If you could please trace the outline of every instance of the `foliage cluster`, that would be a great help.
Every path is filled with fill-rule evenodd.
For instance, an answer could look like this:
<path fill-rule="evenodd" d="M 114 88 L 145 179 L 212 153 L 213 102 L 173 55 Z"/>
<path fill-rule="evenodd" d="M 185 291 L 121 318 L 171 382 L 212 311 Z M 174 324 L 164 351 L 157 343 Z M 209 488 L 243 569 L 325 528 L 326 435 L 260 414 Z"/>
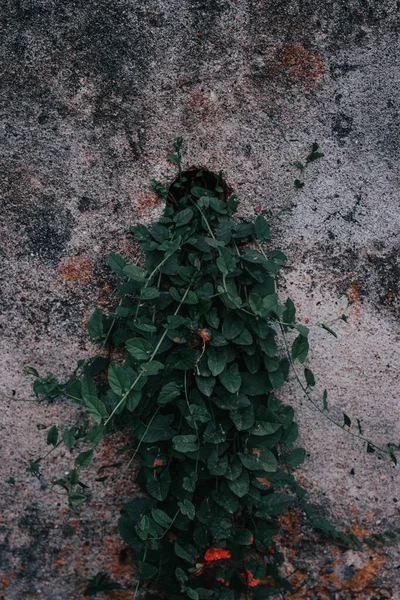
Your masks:
<path fill-rule="evenodd" d="M 74 427 L 60 432 L 53 426 L 48 435 L 48 444 L 56 448 L 61 442 L 71 449 L 78 441 L 87 443 L 87 450 L 80 452 L 69 475 L 52 483 L 64 489 L 72 509 L 88 497 L 80 474 L 91 462 L 95 448 L 106 434 L 117 429 L 128 429 L 135 440 L 126 469 L 137 458 L 140 464 L 138 480 L 146 494 L 124 505 L 118 525 L 121 536 L 134 550 L 138 580 L 134 597 L 155 598 L 158 590 L 169 600 L 199 599 L 232 600 L 243 598 L 261 599 L 290 590 L 290 584 L 279 572 L 284 559 L 273 539 L 279 531 L 277 517 L 295 505 L 309 517 L 311 526 L 324 532 L 339 543 L 360 545 L 358 538 L 337 531 L 329 522 L 317 516 L 291 471 L 305 459 L 305 449 L 294 447 L 298 433 L 293 408 L 284 404 L 275 394 L 287 381 L 291 364 L 305 362 L 309 349 L 308 328 L 296 320 L 296 308 L 291 298 L 282 303 L 277 293 L 280 273 L 288 258 L 280 250 L 264 249 L 270 240 L 270 223 L 260 214 L 252 224 L 235 218 L 238 202 L 234 195 L 228 195 L 221 176 L 199 171 L 181 173 L 181 142 L 168 158 L 179 167 L 179 176 L 168 196 L 167 206 L 161 219 L 149 228 L 139 224 L 130 229 L 145 258 L 143 264 L 128 264 L 120 255 L 110 254 L 107 263 L 120 280 L 115 293 L 120 303 L 110 315 L 96 310 L 88 323 L 91 340 L 101 345 L 98 355 L 88 361 L 79 361 L 74 375 L 63 385 L 52 375 L 42 380 L 33 368 L 35 393 L 40 397 L 68 396 L 81 403 L 91 423 L 90 427 Z M 316 384 L 312 371 L 305 367 L 301 383 L 306 392 Z M 114 588 L 103 576 L 95 591 Z M 40 478 L 40 460 L 31 462 L 30 470 Z M 152 187 L 166 199 L 168 191 L 156 181 Z"/>

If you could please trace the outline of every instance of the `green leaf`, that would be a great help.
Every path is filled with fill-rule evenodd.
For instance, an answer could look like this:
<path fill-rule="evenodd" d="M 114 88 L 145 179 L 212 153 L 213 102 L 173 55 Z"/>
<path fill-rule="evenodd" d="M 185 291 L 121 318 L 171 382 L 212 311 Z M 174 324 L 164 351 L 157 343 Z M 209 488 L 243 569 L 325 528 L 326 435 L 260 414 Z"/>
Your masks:
<path fill-rule="evenodd" d="M 88 323 L 88 330 L 91 342 L 95 342 L 103 338 L 104 333 L 103 328 L 103 316 L 102 312 L 97 308 L 93 313 Z"/>
<path fill-rule="evenodd" d="M 232 340 L 234 344 L 242 345 L 244 346 L 248 346 L 252 344 L 253 340 L 252 336 L 250 332 L 247 328 L 243 328 L 242 332 L 236 337 Z"/>
<path fill-rule="evenodd" d="M 145 474 L 145 485 L 146 489 L 150 496 L 154 498 L 159 501 L 164 501 L 168 495 L 171 483 L 171 478 L 169 473 L 166 468 L 159 476 L 155 471 L 151 470 Z"/>
<path fill-rule="evenodd" d="M 163 510 L 156 508 L 152 508 L 151 511 L 152 518 L 153 518 L 155 522 L 165 529 L 167 529 L 171 526 L 172 522 L 172 520 Z"/>
<path fill-rule="evenodd" d="M 179 156 L 178 156 L 174 154 L 168 154 L 167 157 L 168 161 L 175 165 L 178 165 L 180 161 Z"/>
<path fill-rule="evenodd" d="M 232 421 L 235 425 L 238 431 L 247 430 L 254 424 L 254 412 L 253 407 L 251 404 L 250 406 L 244 407 L 237 410 L 232 410 L 230 413 L 230 417 Z"/>
<path fill-rule="evenodd" d="M 154 565 L 150 563 L 139 561 L 139 565 L 140 581 L 142 582 L 146 582 L 151 579 L 155 577 L 158 573 L 158 568 Z"/>
<path fill-rule="evenodd" d="M 233 541 L 235 544 L 248 546 L 247 545 L 252 545 L 254 537 L 253 534 L 250 530 L 246 529 L 236 529 L 234 535 Z"/>
<path fill-rule="evenodd" d="M 256 513 L 256 516 L 261 517 L 270 517 L 277 516 L 283 513 L 294 504 L 296 500 L 295 497 L 289 496 L 287 494 L 279 493 L 275 492 L 264 496 L 260 504 Z"/>
<path fill-rule="evenodd" d="M 277 353 L 277 346 L 274 335 L 269 335 L 264 339 L 260 339 L 259 342 L 260 345 L 262 350 L 268 357 L 273 358 Z"/>
<path fill-rule="evenodd" d="M 314 375 L 310 369 L 305 368 L 304 371 L 304 375 L 308 386 L 313 387 L 315 384 L 315 379 Z"/>
<path fill-rule="evenodd" d="M 63 432 L 62 437 L 63 442 L 68 449 L 71 450 L 75 442 L 75 427 L 73 427 L 69 429 L 65 429 Z"/>
<path fill-rule="evenodd" d="M 177 227 L 180 227 L 185 225 L 190 222 L 190 221 L 193 217 L 193 211 L 191 208 L 187 208 L 183 210 L 176 213 L 173 219 Z"/>
<path fill-rule="evenodd" d="M 109 416 L 106 408 L 103 402 L 94 396 L 84 396 L 83 399 L 84 406 L 87 413 L 96 423 L 100 424 L 102 421 L 102 419 L 106 419 Z"/>
<path fill-rule="evenodd" d="M 275 371 L 269 373 L 269 379 L 272 386 L 274 390 L 278 389 L 284 385 L 288 378 L 289 372 L 289 363 L 286 359 L 282 359 L 279 364 L 279 368 Z"/>
<path fill-rule="evenodd" d="M 181 390 L 176 382 L 172 381 L 164 385 L 158 395 L 157 402 L 159 405 L 163 406 L 171 402 L 181 394 Z"/>
<path fill-rule="evenodd" d="M 282 423 L 274 423 L 262 421 L 256 421 L 253 426 L 249 429 L 249 433 L 256 436 L 261 436 L 272 435 L 282 427 Z"/>
<path fill-rule="evenodd" d="M 343 412 L 344 422 L 344 426 L 351 427 L 351 420 L 348 416 L 348 415 Z"/>
<path fill-rule="evenodd" d="M 306 158 L 307 163 L 314 161 L 320 158 L 324 157 L 324 153 L 320 152 L 312 152 L 312 153 L 308 155 L 307 160 Z"/>
<path fill-rule="evenodd" d="M 140 364 L 141 370 L 145 375 L 154 375 L 158 374 L 160 370 L 164 369 L 164 365 L 161 362 L 157 361 L 153 361 L 149 362 Z"/>
<path fill-rule="evenodd" d="M 226 340 L 231 340 L 237 337 L 242 331 L 244 327 L 244 321 L 232 310 L 225 318 L 222 325 L 222 334 Z"/>
<path fill-rule="evenodd" d="M 194 473 L 191 473 L 189 477 L 185 477 L 184 476 L 182 485 L 184 489 L 185 490 L 189 492 L 194 492 L 196 488 L 196 483 L 198 479 L 197 473 L 193 472 Z"/>
<path fill-rule="evenodd" d="M 76 507 L 83 502 L 87 500 L 88 496 L 84 494 L 70 494 L 68 497 L 68 505 L 71 510 L 75 510 Z"/>
<path fill-rule="evenodd" d="M 304 187 L 305 184 L 298 179 L 296 178 L 294 181 L 294 186 L 296 189 L 300 189 Z"/>
<path fill-rule="evenodd" d="M 158 289 L 153 287 L 149 287 L 145 288 L 140 289 L 140 296 L 142 300 L 151 300 L 159 297 L 160 293 Z"/>
<path fill-rule="evenodd" d="M 206 354 L 207 358 L 207 365 L 211 372 L 214 377 L 220 374 L 225 368 L 227 361 L 227 352 L 225 347 L 209 347 Z"/>
<path fill-rule="evenodd" d="M 164 441 L 172 439 L 176 435 L 176 431 L 171 427 L 174 419 L 174 415 L 156 415 L 152 420 L 146 431 L 143 436 L 143 441 L 146 443 L 152 443 L 160 441 Z"/>
<path fill-rule="evenodd" d="M 215 448 L 210 455 L 207 461 L 207 466 L 209 471 L 211 475 L 222 476 L 226 474 L 228 467 L 228 455 L 219 456 L 218 448 Z"/>
<path fill-rule="evenodd" d="M 191 194 L 197 198 L 211 197 L 215 194 L 211 190 L 197 186 L 193 186 L 191 189 Z"/>
<path fill-rule="evenodd" d="M 126 347 L 128 351 L 136 360 L 141 361 L 147 361 L 150 357 L 154 351 L 152 344 L 146 340 L 142 338 L 133 338 L 126 341 Z"/>
<path fill-rule="evenodd" d="M 263 300 L 258 294 L 252 293 L 249 296 L 248 302 L 251 309 L 256 315 L 260 316 L 264 316 L 266 311 L 265 310 Z"/>
<path fill-rule="evenodd" d="M 97 396 L 97 389 L 96 384 L 93 378 L 88 376 L 85 376 L 84 378 L 83 376 L 81 388 L 82 396 Z"/>
<path fill-rule="evenodd" d="M 216 504 L 228 512 L 228 513 L 233 514 L 238 510 L 238 498 L 229 488 L 226 483 L 223 483 L 221 487 L 218 491 L 214 490 L 212 494 L 212 498 Z"/>
<path fill-rule="evenodd" d="M 253 448 L 246 453 L 240 452 L 239 451 L 238 456 L 242 463 L 244 467 L 250 470 L 261 470 L 269 472 L 275 472 L 277 469 L 277 460 L 272 452 L 265 448 Z"/>
<path fill-rule="evenodd" d="M 327 397 L 328 399 L 328 394 L 326 388 L 323 393 L 323 406 L 324 410 L 329 410 L 328 406 Z"/>
<path fill-rule="evenodd" d="M 120 366 L 116 364 L 110 364 L 108 371 L 108 382 L 113 392 L 119 396 L 121 396 L 130 389 L 130 382 L 129 377 L 125 370 Z"/>
<path fill-rule="evenodd" d="M 219 248 L 219 256 L 216 261 L 217 266 L 220 271 L 225 275 L 227 275 L 232 272 L 236 270 L 236 264 L 233 256 L 230 250 L 223 248 Z"/>
<path fill-rule="evenodd" d="M 304 166 L 301 162 L 297 161 L 293 161 L 295 162 L 292 162 L 292 165 L 296 167 L 302 172 L 304 170 Z"/>
<path fill-rule="evenodd" d="M 222 384 L 229 392 L 234 393 L 238 391 L 240 387 L 242 381 L 238 369 L 238 365 L 235 363 L 225 369 L 219 376 L 219 378 Z"/>
<path fill-rule="evenodd" d="M 174 547 L 176 555 L 186 561 L 192 566 L 195 562 L 198 556 L 198 552 L 196 548 L 190 544 L 184 543 L 175 542 Z"/>
<path fill-rule="evenodd" d="M 180 435 L 173 437 L 172 441 L 174 449 L 179 452 L 185 453 L 188 452 L 192 452 L 198 450 L 199 444 L 197 436 L 189 434 L 190 435 Z"/>
<path fill-rule="evenodd" d="M 120 276 L 124 276 L 123 270 L 126 265 L 126 261 L 120 255 L 113 253 L 112 253 L 108 255 L 107 261 L 108 265 L 112 270 L 115 273 Z"/>
<path fill-rule="evenodd" d="M 47 445 L 51 445 L 56 446 L 58 439 L 58 428 L 54 425 L 53 425 L 48 432 L 47 437 Z"/>
<path fill-rule="evenodd" d="M 195 507 L 192 502 L 185 498 L 183 502 L 178 502 L 178 505 L 182 514 L 182 515 L 186 516 L 191 520 L 193 520 L 196 514 Z"/>
<path fill-rule="evenodd" d="M 175 574 L 176 578 L 180 583 L 184 583 L 189 580 L 189 579 L 184 570 L 180 568 L 176 568 L 175 570 Z"/>
<path fill-rule="evenodd" d="M 135 390 L 131 390 L 126 398 L 126 402 L 125 407 L 128 411 L 133 412 L 138 405 L 140 401 L 142 396 L 142 392 L 140 391 Z"/>
<path fill-rule="evenodd" d="M 232 533 L 232 523 L 227 519 L 220 518 L 216 518 L 211 521 L 209 526 L 209 530 L 211 534 L 216 541 L 220 541 L 226 539 L 230 537 Z"/>
<path fill-rule="evenodd" d="M 338 337 L 335 331 L 334 331 L 329 327 L 325 324 L 324 325 L 323 323 L 319 326 L 328 332 L 336 338 Z"/>
<path fill-rule="evenodd" d="M 248 494 L 250 485 L 250 478 L 247 470 L 242 470 L 241 474 L 233 481 L 228 481 L 227 484 L 232 492 L 237 496 L 241 498 Z"/>
<path fill-rule="evenodd" d="M 294 341 L 292 345 L 292 358 L 294 362 L 297 358 L 302 364 L 304 362 L 307 356 L 309 348 L 308 338 L 300 334 Z"/>
<path fill-rule="evenodd" d="M 247 395 L 252 396 L 265 394 L 272 389 L 271 387 L 268 375 L 266 372 L 259 372 L 254 374 L 246 372 L 241 372 L 240 374 L 242 379 L 241 392 Z"/>
<path fill-rule="evenodd" d="M 86 451 L 80 453 L 75 460 L 74 465 L 75 463 L 75 467 L 79 469 L 83 469 L 87 467 L 91 463 L 93 456 L 93 449 Z"/>
<path fill-rule="evenodd" d="M 246 222 L 242 222 L 235 225 L 233 233 L 233 237 L 236 239 L 242 239 L 253 236 L 255 232 L 255 228 L 253 223 Z"/>
<path fill-rule="evenodd" d="M 296 448 L 290 452 L 286 460 L 289 465 L 294 468 L 303 463 L 306 455 L 306 451 L 302 448 Z"/>
<path fill-rule="evenodd" d="M 85 438 L 85 442 L 92 445 L 92 446 L 96 446 L 99 442 L 104 437 L 105 433 L 105 429 L 102 425 L 97 425 L 89 429 Z"/>
<path fill-rule="evenodd" d="M 213 421 L 209 421 L 203 435 L 204 444 L 205 443 L 218 444 L 224 442 L 226 438 L 226 431 L 220 423 L 216 423 Z"/>
<path fill-rule="evenodd" d="M 189 587 L 187 587 L 185 591 L 186 591 L 187 596 L 192 600 L 199 600 L 200 598 L 199 593 L 195 590 Z"/>
<path fill-rule="evenodd" d="M 199 389 L 201 393 L 208 397 L 210 397 L 214 389 L 216 381 L 215 377 L 212 376 L 208 377 L 196 376 L 196 382 Z"/>
<path fill-rule="evenodd" d="M 205 405 L 204 406 L 192 403 L 189 407 L 189 414 L 184 416 L 191 427 L 195 427 L 194 422 L 206 423 L 211 420 L 211 416 Z"/>
<path fill-rule="evenodd" d="M 270 228 L 269 224 L 264 217 L 260 215 L 256 218 L 255 223 L 255 231 L 256 235 L 259 239 L 266 240 L 270 240 Z"/>
<path fill-rule="evenodd" d="M 143 283 L 145 280 L 145 275 L 144 271 L 135 265 L 126 265 L 123 269 L 123 274 L 130 279 L 137 282 Z"/>
<path fill-rule="evenodd" d="M 24 368 L 24 372 L 30 375 L 32 375 L 38 378 L 40 377 L 40 376 L 37 370 L 33 367 L 27 366 L 29 367 Z"/>
<path fill-rule="evenodd" d="M 297 324 L 293 327 L 295 327 L 295 329 L 299 331 L 299 333 L 305 337 L 307 337 L 309 333 L 309 328 L 301 324 Z"/>

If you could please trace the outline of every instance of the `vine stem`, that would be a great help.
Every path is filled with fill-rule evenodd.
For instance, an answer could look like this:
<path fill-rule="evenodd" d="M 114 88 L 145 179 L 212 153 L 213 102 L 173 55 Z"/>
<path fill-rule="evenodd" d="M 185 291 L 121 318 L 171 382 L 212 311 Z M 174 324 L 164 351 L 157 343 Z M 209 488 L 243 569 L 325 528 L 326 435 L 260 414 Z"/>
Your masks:
<path fill-rule="evenodd" d="M 142 289 L 143 289 L 147 288 L 153 277 L 161 267 L 174 253 L 174 252 L 171 253 L 166 255 L 163 260 L 159 263 L 151 273 L 147 279 L 146 283 Z M 135 315 L 135 319 L 136 321 L 141 304 L 140 300 L 139 298 L 138 302 Z"/>
<path fill-rule="evenodd" d="M 287 339 L 285 333 L 283 325 L 285 324 L 279 319 L 277 322 L 279 323 L 280 329 L 284 343 L 287 356 L 299 385 L 305 396 L 312 406 L 330 422 L 353 437 L 369 444 L 370 446 L 388 456 L 393 460 L 391 452 L 384 449 L 373 442 L 361 434 L 354 433 L 349 429 L 345 429 L 344 426 L 328 415 L 315 401 L 302 381 L 298 373 L 288 347 Z M 263 249 L 259 242 L 256 242 L 264 257 L 267 258 Z M 275 292 L 277 292 L 276 278 L 274 277 Z"/>
<path fill-rule="evenodd" d="M 158 407 L 147 425 L 145 430 L 132 456 L 129 460 L 127 464 L 116 479 L 113 480 L 113 484 L 114 483 L 120 480 L 120 479 L 129 467 L 135 458 L 144 439 L 154 419 L 157 415 L 160 409 L 160 407 Z"/>
<path fill-rule="evenodd" d="M 127 392 L 123 395 L 121 399 L 115 407 L 112 412 L 108 418 L 105 422 L 103 427 L 107 427 L 106 426 L 118 410 L 123 404 L 126 399 L 143 375 L 145 375 L 145 371 L 141 371 L 132 384 Z M 167 334 L 167 330 L 166 328 L 160 339 L 149 360 L 150 363 L 154 358 Z M 177 315 L 189 292 L 191 288 L 191 283 L 186 290 L 184 295 L 174 313 L 174 317 Z"/>
<path fill-rule="evenodd" d="M 214 240 L 216 239 L 208 222 L 208 221 L 200 207 L 198 206 L 199 205 L 192 200 L 191 199 L 191 203 L 195 206 L 202 216 L 209 232 L 211 236 Z"/>
<path fill-rule="evenodd" d="M 307 388 L 302 381 L 298 373 L 288 347 L 287 339 L 282 325 L 279 320 L 280 328 L 285 347 L 286 353 L 294 374 L 299 385 L 308 401 L 327 419 L 333 424 L 353 437 L 366 442 L 375 449 L 391 457 L 391 453 L 376 444 L 361 434 L 354 433 L 349 429 L 345 429 L 344 426 L 328 415 L 317 403 L 312 397 Z"/>
<path fill-rule="evenodd" d="M 139 591 L 140 583 L 140 576 L 139 576 L 135 589 L 134 593 L 133 600 L 135 600 L 137 596 L 137 592 Z M 147 553 L 147 547 L 146 545 L 143 555 L 142 562 L 144 563 L 146 559 Z"/>

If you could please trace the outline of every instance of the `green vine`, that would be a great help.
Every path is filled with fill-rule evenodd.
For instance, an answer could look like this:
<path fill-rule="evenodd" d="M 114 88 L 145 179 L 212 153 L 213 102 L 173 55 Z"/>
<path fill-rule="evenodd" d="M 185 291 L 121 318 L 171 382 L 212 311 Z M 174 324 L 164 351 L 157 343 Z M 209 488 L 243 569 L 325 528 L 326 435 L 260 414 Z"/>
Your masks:
<path fill-rule="evenodd" d="M 129 264 L 120 255 L 110 254 L 107 263 L 120 280 L 115 292 L 118 303 L 114 311 L 106 316 L 96 309 L 89 322 L 90 339 L 100 346 L 99 354 L 87 361 L 80 361 L 70 380 L 61 384 L 52 374 L 42 379 L 33 367 L 27 371 L 36 377 L 33 387 L 38 398 L 65 396 L 82 405 L 86 418 L 81 424 L 60 432 L 52 426 L 46 439 L 52 450 L 63 443 L 70 451 L 77 442 L 87 444 L 87 449 L 79 453 L 69 475 L 50 484 L 62 487 L 72 510 L 89 497 L 81 480 L 81 471 L 90 465 L 95 448 L 107 433 L 122 429 L 130 431 L 136 441 L 124 471 L 138 458 L 140 462 L 138 481 L 147 496 L 136 498 L 123 507 L 118 525 L 121 536 L 134 550 L 138 577 L 133 599 L 162 597 L 169 600 L 200 599 L 231 600 L 249 598 L 255 600 L 292 591 L 288 579 L 280 573 L 284 558 L 274 540 L 279 530 L 277 517 L 295 505 L 308 516 L 311 527 L 325 533 L 340 545 L 361 547 L 359 538 L 338 531 L 307 502 L 306 493 L 293 477 L 292 470 L 304 460 L 305 449 L 294 447 L 298 433 L 293 410 L 274 395 L 287 382 L 291 367 L 307 399 L 332 422 L 346 430 L 352 425 L 346 414 L 343 426 L 329 416 L 326 391 L 320 405 L 310 394 L 316 379 L 308 367 L 300 374 L 295 363 L 304 364 L 309 350 L 308 328 L 297 322 L 294 302 L 288 298 L 283 304 L 278 295 L 280 273 L 288 258 L 279 250 L 269 249 L 270 225 L 264 216 L 258 216 L 254 223 L 240 221 L 234 216 L 239 204 L 235 196 L 228 193 L 221 176 L 200 171 L 182 172 L 182 143 L 179 139 L 168 159 L 178 166 L 179 177 L 169 191 L 160 182 L 152 181 L 152 189 L 169 201 L 160 220 L 149 228 L 139 224 L 131 228 L 134 240 L 140 243 L 144 258 L 143 265 Z M 119 588 L 102 573 L 88 587 L 87 596 L 105 589 Z M 393 444 L 384 450 L 365 438 L 360 428 L 351 434 L 367 443 L 367 450 L 385 452 L 395 461 Z M 40 479 L 42 457 L 30 463 L 28 469 Z M 120 361 L 112 358 L 112 348 L 119 348 Z M 334 335 L 326 324 L 319 325 Z"/>

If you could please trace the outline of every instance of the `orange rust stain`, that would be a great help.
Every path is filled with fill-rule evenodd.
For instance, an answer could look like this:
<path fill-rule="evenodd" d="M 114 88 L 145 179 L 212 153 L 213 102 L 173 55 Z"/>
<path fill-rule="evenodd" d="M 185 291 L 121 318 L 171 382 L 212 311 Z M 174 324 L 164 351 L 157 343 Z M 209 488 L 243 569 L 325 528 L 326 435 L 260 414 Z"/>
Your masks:
<path fill-rule="evenodd" d="M 113 296 L 114 289 L 109 283 L 105 282 L 102 286 L 98 288 L 98 295 L 96 303 L 97 307 L 105 311 L 114 309 L 116 304 L 116 300 Z"/>
<path fill-rule="evenodd" d="M 189 99 L 189 103 L 192 108 L 198 107 L 207 109 L 208 99 L 208 95 L 205 93 L 201 91 L 194 91 L 190 93 Z"/>
<path fill-rule="evenodd" d="M 58 267 L 59 276 L 66 282 L 73 282 L 77 284 L 88 284 L 92 282 L 94 261 L 83 255 L 69 256 L 64 263 Z"/>
<path fill-rule="evenodd" d="M 270 483 L 266 478 L 260 477 L 256 477 L 256 480 L 263 484 L 264 485 L 268 487 L 270 487 L 271 484 Z"/>
<path fill-rule="evenodd" d="M 138 207 L 140 211 L 143 211 L 158 205 L 160 203 L 160 199 L 158 195 L 154 192 L 148 191 L 140 192 L 136 198 L 136 202 Z"/>
<path fill-rule="evenodd" d="M 64 559 L 59 559 L 55 561 L 55 564 L 57 568 L 61 568 L 65 566 L 66 562 Z"/>
<path fill-rule="evenodd" d="M 11 584 L 10 579 L 9 581 L 8 577 L 4 576 L 5 577 L 2 577 L 0 581 L 3 587 L 9 587 Z"/>
<path fill-rule="evenodd" d="M 326 564 L 320 566 L 318 574 L 314 575 L 298 570 L 291 576 L 287 573 L 294 590 L 292 594 L 287 595 L 287 600 L 309 600 L 310 596 L 318 598 L 330 598 L 332 593 L 339 593 L 342 600 L 369 600 L 378 594 L 380 598 L 393 598 L 390 590 L 380 588 L 375 585 L 376 578 L 382 570 L 387 558 L 380 548 L 365 548 L 365 552 L 359 555 L 365 562 L 359 567 L 353 567 L 354 576 L 348 577 L 344 575 L 346 566 L 344 554 L 340 549 L 327 542 L 325 543 L 329 547 L 331 560 L 329 564 L 329 570 L 326 574 Z M 298 544 L 300 540 L 299 530 L 300 522 L 300 514 L 295 510 L 291 510 L 278 518 L 282 532 L 273 539 L 286 554 L 287 562 L 295 564 L 300 548 Z M 359 537 L 371 537 L 371 533 L 366 526 L 358 521 L 356 507 L 352 507 L 353 521 L 350 531 Z M 372 517 L 367 512 L 364 516 L 368 519 Z"/>
<path fill-rule="evenodd" d="M 348 291 L 348 293 L 350 300 L 355 304 L 356 310 L 357 315 L 361 309 L 361 302 L 359 293 L 360 287 L 359 282 L 357 281 L 352 281 L 349 286 Z"/>
<path fill-rule="evenodd" d="M 278 44 L 272 62 L 271 71 L 284 74 L 291 85 L 302 84 L 308 87 L 312 87 L 316 84 L 323 74 L 325 70 L 325 64 L 322 57 L 313 54 L 309 51 L 305 49 L 303 45 L 299 44 L 294 44 L 287 43 L 283 44 Z"/>
<path fill-rule="evenodd" d="M 107 572 L 109 572 L 114 580 L 120 582 L 123 580 L 127 582 L 132 580 L 134 565 L 132 550 L 123 544 L 122 540 L 115 538 L 104 538 L 103 543 L 104 548 L 107 559 Z"/>

